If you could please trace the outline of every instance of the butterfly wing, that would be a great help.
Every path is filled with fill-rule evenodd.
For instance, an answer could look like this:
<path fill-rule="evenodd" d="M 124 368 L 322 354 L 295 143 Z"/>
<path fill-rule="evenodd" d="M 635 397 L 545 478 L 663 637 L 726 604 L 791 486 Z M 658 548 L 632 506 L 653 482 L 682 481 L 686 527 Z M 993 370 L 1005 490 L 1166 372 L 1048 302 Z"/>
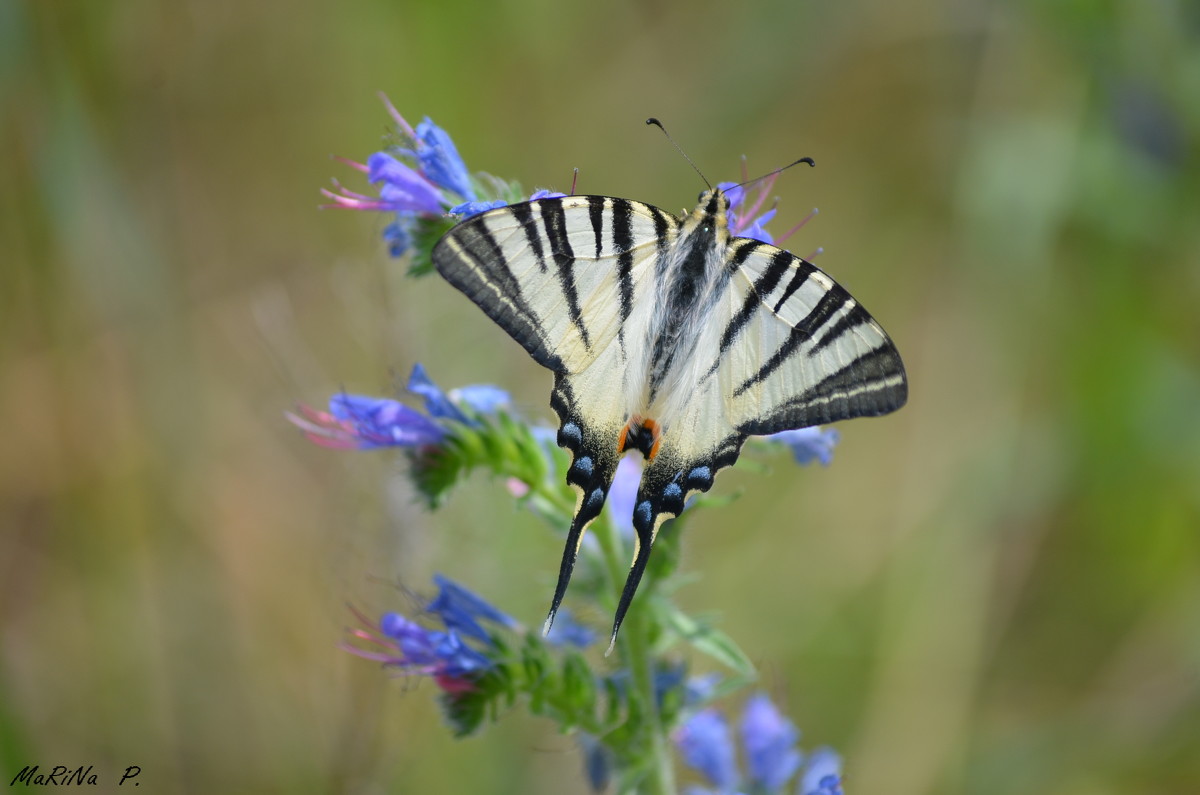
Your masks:
<path fill-rule="evenodd" d="M 647 466 L 635 504 L 634 525 L 641 542 L 617 612 L 614 639 L 647 561 L 651 544 L 663 520 L 681 513 L 689 493 L 708 490 L 718 470 L 735 462 L 745 438 L 856 417 L 886 414 L 901 407 L 907 399 L 907 381 L 902 361 L 888 335 L 847 291 L 814 265 L 781 249 L 751 239 L 735 237 L 729 248 L 718 296 L 699 340 L 695 340 L 698 387 L 679 395 L 680 402 L 655 458 Z"/>
<path fill-rule="evenodd" d="M 678 234 L 678 220 L 653 206 L 611 197 L 571 196 L 510 205 L 472 217 L 450 230 L 432 250 L 434 267 L 556 376 L 551 403 L 560 420 L 558 444 L 573 453 L 567 481 L 579 490 L 576 512 L 569 531 L 547 629 L 563 597 L 586 526 L 600 514 L 619 459 L 618 440 L 626 419 L 626 387 L 629 361 L 637 359 L 645 338 L 654 299 L 634 300 L 652 291 L 653 271 Z"/>

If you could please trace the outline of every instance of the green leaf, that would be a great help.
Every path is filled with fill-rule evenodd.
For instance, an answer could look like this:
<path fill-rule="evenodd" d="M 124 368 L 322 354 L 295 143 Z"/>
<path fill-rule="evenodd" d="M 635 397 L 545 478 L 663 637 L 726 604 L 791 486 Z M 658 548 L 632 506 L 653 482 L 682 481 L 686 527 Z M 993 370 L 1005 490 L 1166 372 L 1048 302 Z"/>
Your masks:
<path fill-rule="evenodd" d="M 567 654 L 563 661 L 561 678 L 562 686 L 563 707 L 571 716 L 577 716 L 574 722 L 590 721 L 594 713 L 596 690 L 594 675 L 581 655 L 574 652 Z"/>
<path fill-rule="evenodd" d="M 462 738 L 474 733 L 480 726 L 489 713 L 489 706 L 496 697 L 502 694 L 504 688 L 500 677 L 489 671 L 474 681 L 475 688 L 466 692 L 441 692 L 440 701 L 443 713 L 455 737 Z"/>
<path fill-rule="evenodd" d="M 667 600 L 659 600 L 656 611 L 662 616 L 669 629 L 685 640 L 697 650 L 720 662 L 740 676 L 753 679 L 758 675 L 752 662 L 730 637 L 721 631 L 698 621 L 680 610 Z"/>
<path fill-rule="evenodd" d="M 408 451 L 410 462 L 410 476 L 418 492 L 424 499 L 429 509 L 435 509 L 441 505 L 449 491 L 468 467 L 463 445 L 452 436 L 446 436 L 442 443 L 435 445 L 429 445 Z"/>
<path fill-rule="evenodd" d="M 418 216 L 412 230 L 412 241 L 411 254 L 407 274 L 413 277 L 425 276 L 434 271 L 431 255 L 433 247 L 444 234 L 456 225 L 455 218 L 447 216 L 430 215 L 428 216 Z"/>

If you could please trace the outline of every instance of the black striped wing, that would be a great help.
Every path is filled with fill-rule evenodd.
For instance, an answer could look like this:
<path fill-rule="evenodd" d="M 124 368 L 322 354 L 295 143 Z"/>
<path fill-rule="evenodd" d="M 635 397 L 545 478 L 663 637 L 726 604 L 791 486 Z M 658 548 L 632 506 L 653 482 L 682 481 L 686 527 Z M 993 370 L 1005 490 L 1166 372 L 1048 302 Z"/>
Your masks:
<path fill-rule="evenodd" d="M 680 392 L 658 454 L 646 468 L 635 504 L 634 525 L 642 543 L 616 617 L 618 626 L 631 599 L 660 522 L 682 511 L 689 492 L 708 490 L 718 470 L 735 462 L 745 438 L 862 416 L 882 415 L 900 408 L 908 398 L 906 376 L 899 354 L 884 331 L 846 290 L 812 264 L 781 249 L 751 239 L 735 238 L 729 246 L 720 291 L 694 346 L 694 372 L 702 373 L 695 388 Z"/>
<path fill-rule="evenodd" d="M 716 352 L 717 390 L 722 394 L 724 414 L 731 426 L 743 435 L 762 435 L 857 417 L 882 415 L 900 408 L 907 400 L 907 381 L 902 361 L 892 341 L 870 314 L 841 286 L 809 262 L 773 246 L 744 238 L 734 240 L 729 261 L 740 263 L 730 282 L 725 305 L 726 323 L 710 325 L 708 345 Z"/>
<path fill-rule="evenodd" d="M 634 295 L 650 269 L 645 266 L 672 242 L 679 223 L 667 213 L 648 205 L 610 197 L 571 196 L 513 204 L 469 218 L 452 229 L 436 245 L 431 256 L 437 270 L 522 345 L 538 363 L 556 372 L 574 374 L 587 370 L 614 340 L 631 338 Z"/>
<path fill-rule="evenodd" d="M 575 515 L 569 529 L 552 606 L 546 624 L 547 631 L 564 594 L 586 526 L 601 513 L 620 457 L 618 442 L 627 417 L 626 399 L 630 360 L 639 357 L 654 306 L 656 268 L 675 241 L 680 222 L 653 206 L 611 197 L 571 196 L 512 205 L 478 215 L 454 227 L 436 245 L 431 255 L 436 269 L 556 376 L 551 403 L 560 420 L 558 443 L 573 454 L 566 481 L 579 490 Z"/>

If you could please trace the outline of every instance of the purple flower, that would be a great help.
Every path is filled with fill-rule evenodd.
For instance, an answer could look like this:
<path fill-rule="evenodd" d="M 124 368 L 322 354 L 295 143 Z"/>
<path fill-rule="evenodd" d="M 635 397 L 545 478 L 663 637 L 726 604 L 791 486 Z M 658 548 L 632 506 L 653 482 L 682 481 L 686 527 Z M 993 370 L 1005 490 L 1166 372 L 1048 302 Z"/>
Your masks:
<path fill-rule="evenodd" d="M 364 615 L 354 612 L 364 627 L 351 630 L 351 638 L 376 647 L 381 651 L 374 651 L 343 643 L 344 649 L 361 657 L 400 669 L 403 673 L 430 676 L 447 693 L 464 693 L 475 689 L 478 678 L 493 666 L 485 654 L 467 645 L 454 631 L 444 632 L 429 629 L 396 613 L 387 613 L 382 617 L 376 630 Z"/>
<path fill-rule="evenodd" d="M 310 440 L 323 446 L 342 449 L 376 449 L 384 447 L 417 447 L 439 443 L 446 433 L 440 426 L 416 410 L 394 400 L 341 393 L 330 398 L 328 414 L 301 404 L 298 414 L 287 413 L 288 419 L 303 430 Z"/>
<path fill-rule="evenodd" d="M 697 713 L 687 720 L 675 733 L 674 740 L 686 763 L 700 772 L 721 791 L 731 790 L 737 784 L 738 774 L 729 729 L 724 718 L 717 710 L 707 709 Z"/>
<path fill-rule="evenodd" d="M 551 198 L 562 198 L 566 196 L 566 194 L 545 189 L 538 189 L 529 197 L 529 201 Z"/>
<path fill-rule="evenodd" d="M 439 588 L 438 594 L 426 607 L 426 611 L 439 617 L 446 627 L 453 632 L 489 643 L 491 638 L 476 619 L 491 621 L 510 629 L 515 629 L 519 626 L 516 621 L 464 587 L 439 574 L 435 574 L 434 582 Z"/>
<path fill-rule="evenodd" d="M 437 214 L 442 212 L 443 204 L 441 196 L 435 185 L 427 178 L 386 152 L 376 152 L 368 158 L 368 181 L 373 184 L 382 182 L 381 195 L 383 205 L 380 209 L 402 213 L 416 214 L 420 213 Z"/>
<path fill-rule="evenodd" d="M 476 198 L 466 166 L 449 135 L 427 116 L 416 128 L 417 148 L 416 155 L 422 167 L 422 171 L 435 183 L 470 201 Z"/>
<path fill-rule="evenodd" d="M 569 609 L 565 608 L 560 608 L 556 615 L 555 622 L 544 639 L 553 646 L 563 646 L 570 645 L 579 648 L 586 648 L 596 641 L 597 636 L 595 631 L 581 624 L 574 619 Z"/>
<path fill-rule="evenodd" d="M 799 792 L 803 795 L 842 795 L 842 789 L 840 784 L 841 762 L 840 756 L 829 747 L 819 747 L 810 753 L 805 765 L 805 770 L 802 776 Z"/>
<path fill-rule="evenodd" d="M 756 239 L 769 244 L 780 245 L 788 238 L 800 229 L 818 213 L 815 209 L 785 233 L 776 239 L 765 229 L 765 225 L 775 217 L 777 209 L 773 206 L 764 212 L 760 212 L 777 178 L 777 173 L 752 183 L 753 198 L 748 194 L 745 187 L 731 182 L 720 182 L 717 187 L 724 192 L 730 203 L 729 224 L 731 233 L 736 236 Z"/>
<path fill-rule="evenodd" d="M 794 725 L 784 717 L 765 694 L 759 693 L 749 699 L 744 710 L 740 728 L 750 779 L 767 791 L 775 791 L 784 785 L 800 767 L 801 755 L 796 746 L 799 734 Z"/>
<path fill-rule="evenodd" d="M 774 240 L 770 233 L 765 230 L 765 224 L 769 222 L 776 214 L 776 209 L 772 208 L 755 219 L 740 232 L 740 236 L 756 239 L 769 244 L 773 244 Z"/>
<path fill-rule="evenodd" d="M 834 447 L 840 439 L 840 433 L 835 429 L 824 429 L 815 426 L 800 429 L 784 431 L 764 437 L 768 441 L 783 443 L 790 447 L 797 464 L 806 465 L 818 459 L 823 466 L 828 466 L 832 460 Z"/>
<path fill-rule="evenodd" d="M 774 184 L 776 176 L 772 175 L 755 183 L 756 196 L 750 206 L 746 207 L 749 198 L 745 187 L 729 182 L 720 182 L 717 187 L 724 192 L 730 203 L 729 224 L 731 233 L 736 236 L 753 238 L 769 244 L 774 242 L 772 236 L 763 228 L 775 215 L 774 207 L 759 216 L 759 211 Z"/>
<path fill-rule="evenodd" d="M 487 204 L 477 202 L 469 173 L 450 136 L 427 117 L 414 130 L 384 96 L 385 105 L 398 126 L 402 145 L 372 154 L 365 164 L 339 158 L 344 163 L 366 175 L 370 183 L 379 185 L 379 196 L 373 197 L 352 191 L 335 182 L 336 191 L 321 190 L 332 202 L 325 207 L 388 212 L 395 213 L 395 221 L 386 227 L 383 235 L 392 256 L 400 257 L 411 248 L 416 223 L 440 225 L 446 208 L 456 204 L 460 207 Z"/>

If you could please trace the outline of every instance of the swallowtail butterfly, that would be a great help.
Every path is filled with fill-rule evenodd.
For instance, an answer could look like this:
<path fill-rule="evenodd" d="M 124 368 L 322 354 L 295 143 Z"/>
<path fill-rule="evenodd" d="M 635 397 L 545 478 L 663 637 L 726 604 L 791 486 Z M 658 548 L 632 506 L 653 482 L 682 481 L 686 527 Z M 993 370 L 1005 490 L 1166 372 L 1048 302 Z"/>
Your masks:
<path fill-rule="evenodd" d="M 471 217 L 444 234 L 431 254 L 437 270 L 555 375 L 550 404 L 559 417 L 558 444 L 573 454 L 566 480 L 580 492 L 545 630 L 549 629 L 566 590 L 586 526 L 600 514 L 621 455 L 631 448 L 640 451 L 647 461 L 633 511 L 636 549 L 614 620 L 613 643 L 642 576 L 660 523 L 681 513 L 690 493 L 708 491 L 718 471 L 734 463 L 746 437 L 896 411 L 907 401 L 907 381 L 901 358 L 885 331 L 848 292 L 810 262 L 759 240 L 731 236 L 728 220 L 730 201 L 720 189 L 709 189 L 692 212 L 678 218 L 650 205 L 615 197 L 576 195 L 517 203 Z"/>

